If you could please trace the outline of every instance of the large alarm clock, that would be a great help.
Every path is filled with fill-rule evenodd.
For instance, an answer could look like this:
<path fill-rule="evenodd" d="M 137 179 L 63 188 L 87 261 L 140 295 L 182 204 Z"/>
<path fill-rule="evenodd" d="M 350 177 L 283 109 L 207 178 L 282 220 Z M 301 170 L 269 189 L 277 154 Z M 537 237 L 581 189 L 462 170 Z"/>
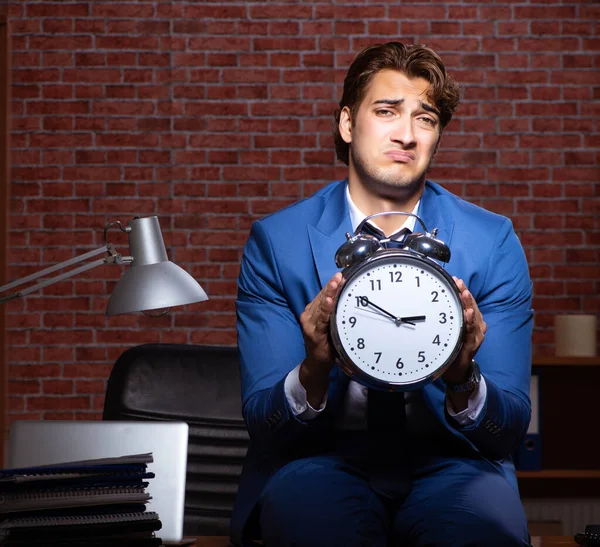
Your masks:
<path fill-rule="evenodd" d="M 422 220 L 415 214 L 395 211 L 368 216 L 357 228 L 354 235 L 346 234 L 347 240 L 336 253 L 336 263 L 343 271 L 343 283 L 336 300 L 330 326 L 333 345 L 338 355 L 338 363 L 353 379 L 366 386 L 378 389 L 407 391 L 419 388 L 441 376 L 457 356 L 462 346 L 464 329 L 463 308 L 458 289 L 453 279 L 436 261 L 449 262 L 451 252 L 444 242 L 436 238 L 437 230 L 429 233 Z M 411 233 L 399 249 L 387 249 L 384 240 L 362 233 L 363 226 L 370 218 L 395 214 L 415 217 L 423 226 L 425 233 Z"/>

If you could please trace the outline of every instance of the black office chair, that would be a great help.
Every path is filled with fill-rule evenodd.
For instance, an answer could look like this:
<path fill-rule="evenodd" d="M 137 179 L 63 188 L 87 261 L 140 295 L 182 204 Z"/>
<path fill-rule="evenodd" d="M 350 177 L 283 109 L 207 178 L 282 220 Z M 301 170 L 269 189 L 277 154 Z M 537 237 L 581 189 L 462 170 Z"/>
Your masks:
<path fill-rule="evenodd" d="M 184 535 L 212 536 L 229 535 L 228 528 L 243 460 L 247 450 L 249 439 L 241 414 L 239 365 L 237 348 L 229 347 L 165 344 L 145 344 L 126 350 L 116 361 L 108 381 L 103 416 L 103 420 L 171 420 L 188 422 L 190 428 L 188 450 L 184 528 Z"/>

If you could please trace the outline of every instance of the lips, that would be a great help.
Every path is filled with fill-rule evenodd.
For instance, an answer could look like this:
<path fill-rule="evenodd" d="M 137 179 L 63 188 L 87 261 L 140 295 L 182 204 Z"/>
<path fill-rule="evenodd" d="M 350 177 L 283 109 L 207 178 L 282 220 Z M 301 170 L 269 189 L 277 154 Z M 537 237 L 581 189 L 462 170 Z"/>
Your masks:
<path fill-rule="evenodd" d="M 394 161 L 406 163 L 414 160 L 414 154 L 405 151 L 399 150 L 389 150 L 384 154 Z"/>

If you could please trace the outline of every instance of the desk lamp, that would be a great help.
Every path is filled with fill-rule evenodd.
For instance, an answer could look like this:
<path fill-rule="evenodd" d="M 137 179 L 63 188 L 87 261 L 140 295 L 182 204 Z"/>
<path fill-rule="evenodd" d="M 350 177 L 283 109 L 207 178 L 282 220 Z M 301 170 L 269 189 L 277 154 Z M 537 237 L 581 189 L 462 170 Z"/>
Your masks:
<path fill-rule="evenodd" d="M 35 284 L 25 289 L 0 297 L 0 304 L 22 297 L 45 287 L 101 265 L 108 264 L 130 264 L 111 294 L 105 314 L 109 316 L 141 311 L 161 309 L 204 301 L 208 299 L 205 292 L 192 276 L 168 259 L 157 215 L 143 218 L 136 217 L 128 222 L 127 228 L 118 221 L 108 223 L 104 229 L 104 245 L 97 249 L 17 280 L 0 287 L 0 294 L 20 285 L 31 282 L 65 268 L 85 261 L 95 256 L 107 253 L 105 257 L 88 263 Z M 107 244 L 107 231 L 115 225 L 128 235 L 130 256 L 123 256 L 117 252 L 112 244 Z"/>

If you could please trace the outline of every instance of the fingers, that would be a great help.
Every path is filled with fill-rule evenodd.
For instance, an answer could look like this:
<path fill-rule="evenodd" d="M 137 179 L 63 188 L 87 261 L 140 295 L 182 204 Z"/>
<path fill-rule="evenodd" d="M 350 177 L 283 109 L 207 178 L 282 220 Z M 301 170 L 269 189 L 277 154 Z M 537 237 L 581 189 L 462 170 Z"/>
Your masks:
<path fill-rule="evenodd" d="M 463 280 L 453 276 L 453 278 L 459 290 L 460 296 L 461 301 L 465 310 L 476 310 L 479 314 L 479 310 L 476 302 L 473 296 L 467 288 Z"/>
<path fill-rule="evenodd" d="M 330 313 L 333 309 L 333 304 L 337 293 L 341 283 L 341 273 L 337 272 L 313 300 L 306 306 L 305 311 L 308 311 L 313 314 L 318 312 L 321 309 L 329 309 Z"/>
<path fill-rule="evenodd" d="M 327 284 L 321 292 L 322 298 L 322 303 L 326 303 L 332 310 L 334 300 L 342 281 L 342 274 L 338 271 Z"/>
<path fill-rule="evenodd" d="M 322 290 L 313 302 L 316 307 L 314 313 L 316 321 L 316 328 L 321 332 L 328 332 L 329 328 L 329 322 L 334 306 L 335 298 L 340 287 L 342 279 L 342 275 L 338 271 Z"/>
<path fill-rule="evenodd" d="M 471 294 L 468 290 L 463 280 L 454 276 L 452 276 L 458 288 L 460 294 L 460 298 L 464 308 L 473 308 L 473 304 L 477 305 L 476 304 L 474 299 Z"/>
<path fill-rule="evenodd" d="M 342 276 L 340 272 L 336 273 L 319 293 L 312 302 L 309 303 L 300 317 L 307 353 L 312 362 L 326 362 L 330 363 L 332 360 L 332 350 L 329 339 L 329 326 L 331 315 L 333 311 L 336 297 L 339 290 L 343 283 Z"/>
<path fill-rule="evenodd" d="M 465 335 L 464 344 L 465 350 L 469 352 L 469 360 L 475 354 L 483 342 L 487 327 L 476 301 L 473 295 L 467 288 L 463 280 L 454 276 L 453 278 L 458 288 L 463 309 L 465 329 Z"/>

